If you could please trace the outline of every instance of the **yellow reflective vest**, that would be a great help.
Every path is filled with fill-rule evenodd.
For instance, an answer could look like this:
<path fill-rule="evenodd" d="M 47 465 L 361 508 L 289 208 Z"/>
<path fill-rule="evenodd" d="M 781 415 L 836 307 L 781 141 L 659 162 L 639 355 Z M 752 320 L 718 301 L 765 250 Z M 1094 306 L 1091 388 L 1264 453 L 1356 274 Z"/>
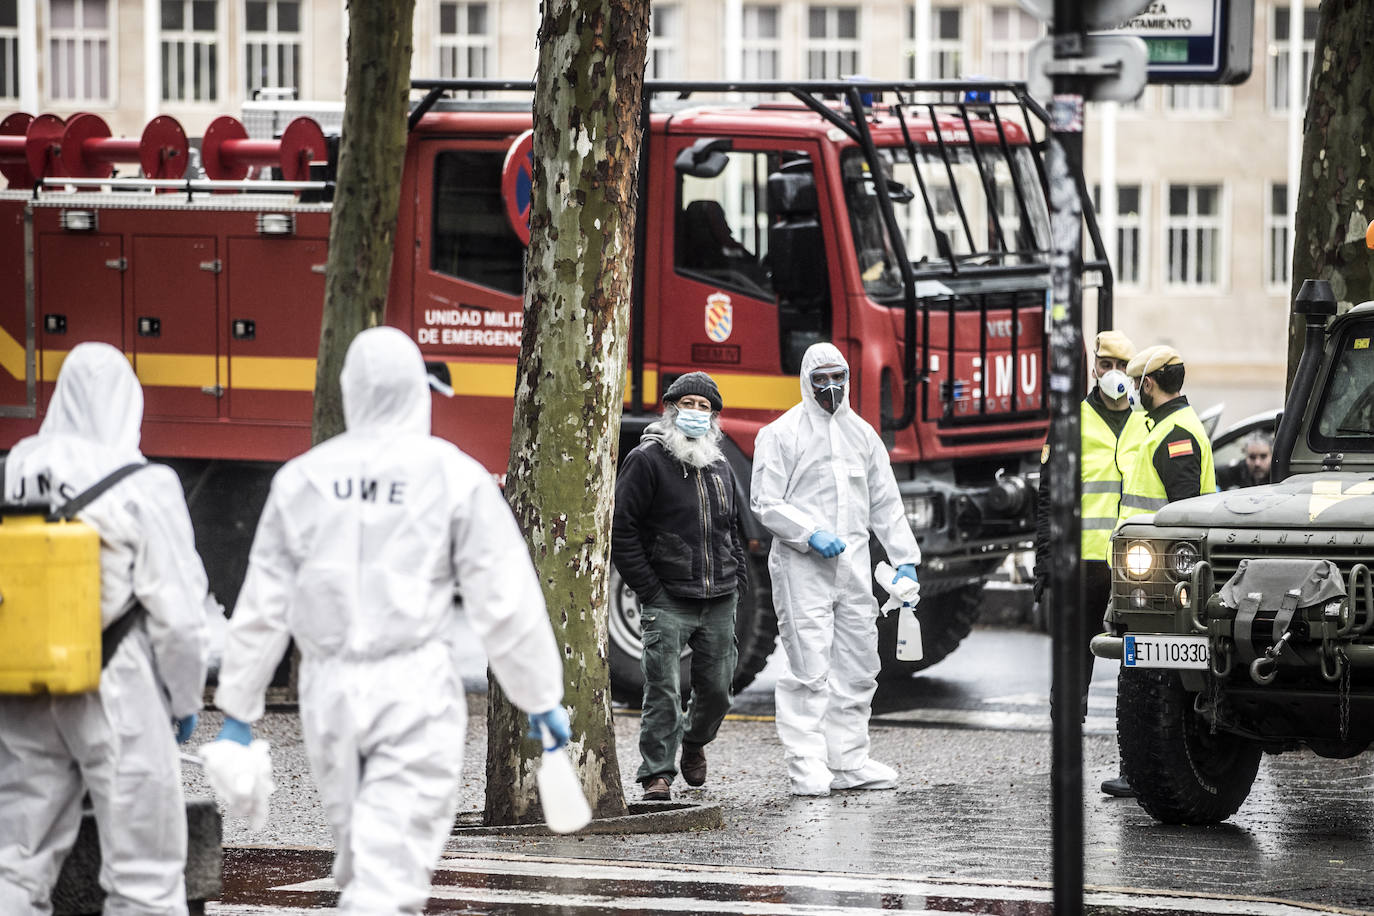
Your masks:
<path fill-rule="evenodd" d="M 1085 399 L 1081 404 L 1081 555 L 1084 560 L 1107 561 L 1109 554 L 1111 535 L 1118 521 L 1124 473 L 1129 469 L 1126 462 L 1132 453 L 1130 443 L 1139 439 L 1139 433 L 1143 433 L 1143 423 L 1139 415 L 1134 414 L 1129 418 L 1119 437 L 1091 404 Z"/>
<path fill-rule="evenodd" d="M 1210 439 L 1195 410 L 1189 405 L 1169 414 L 1151 428 L 1146 421 L 1138 425 L 1136 435 L 1144 433 L 1132 447 L 1131 466 L 1123 477 L 1121 504 L 1119 521 L 1124 521 L 1132 516 L 1155 512 L 1168 504 L 1167 490 L 1154 465 L 1153 456 L 1170 435 L 1181 429 L 1190 433 L 1201 449 L 1199 495 L 1216 492 L 1215 474 Z"/>

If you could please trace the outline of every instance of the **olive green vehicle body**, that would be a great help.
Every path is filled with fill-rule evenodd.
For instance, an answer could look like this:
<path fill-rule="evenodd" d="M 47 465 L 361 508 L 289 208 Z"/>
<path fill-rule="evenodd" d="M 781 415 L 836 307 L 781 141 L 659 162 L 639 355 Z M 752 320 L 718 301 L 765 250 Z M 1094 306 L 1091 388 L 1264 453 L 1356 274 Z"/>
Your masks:
<path fill-rule="evenodd" d="M 1138 639 L 1156 636 L 1204 638 L 1209 651 L 1205 668 L 1121 667 L 1118 700 L 1118 736 L 1124 770 L 1145 810 L 1164 822 L 1206 823 L 1232 815 L 1247 795 L 1261 753 L 1307 748 L 1327 757 L 1359 755 L 1374 739 L 1374 463 L 1374 303 L 1361 304 L 1336 319 L 1329 295 L 1297 305 L 1308 321 L 1306 349 L 1285 408 L 1275 445 L 1274 484 L 1213 493 L 1169 504 L 1152 515 L 1137 516 L 1119 526 L 1112 543 L 1113 585 L 1103 633 L 1092 641 L 1093 653 L 1122 665 L 1123 654 L 1134 657 Z M 1246 591 L 1256 582 L 1268 583 L 1265 592 Z"/>

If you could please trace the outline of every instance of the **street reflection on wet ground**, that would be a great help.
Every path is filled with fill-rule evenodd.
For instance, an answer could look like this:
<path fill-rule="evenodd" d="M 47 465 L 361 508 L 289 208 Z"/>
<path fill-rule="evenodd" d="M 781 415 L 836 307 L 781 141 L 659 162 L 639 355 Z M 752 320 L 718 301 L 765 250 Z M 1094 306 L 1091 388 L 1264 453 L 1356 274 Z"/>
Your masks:
<path fill-rule="evenodd" d="M 630 914 L 775 914 L 779 916 L 859 916 L 887 912 L 988 914 L 992 916 L 1053 916 L 1052 890 L 1042 883 L 1006 884 L 932 880 L 791 870 L 780 871 L 518 856 L 446 857 L 436 873 L 426 914 L 482 913 L 490 916 Z M 338 902 L 338 893 L 328 876 L 331 854 L 325 850 L 239 848 L 226 850 L 224 898 L 206 909 L 211 916 L 247 916 L 330 911 Z M 1153 916 L 1224 913 L 1260 916 L 1300 916 L 1313 910 L 1265 900 L 1229 901 L 1213 897 L 1135 894 L 1114 890 L 1095 890 L 1087 893 L 1084 912 L 1092 916 Z"/>

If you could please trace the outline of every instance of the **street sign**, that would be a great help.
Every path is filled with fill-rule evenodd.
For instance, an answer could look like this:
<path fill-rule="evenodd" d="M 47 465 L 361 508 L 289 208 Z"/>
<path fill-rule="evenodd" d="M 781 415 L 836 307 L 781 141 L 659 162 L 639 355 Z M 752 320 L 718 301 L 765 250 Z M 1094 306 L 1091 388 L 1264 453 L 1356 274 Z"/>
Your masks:
<path fill-rule="evenodd" d="M 1032 45 L 1028 57 L 1028 89 L 1033 96 L 1045 103 L 1053 96 L 1053 77 L 1057 74 L 1069 74 L 1087 77 L 1083 83 L 1085 101 L 1130 101 L 1139 97 L 1147 84 L 1147 47 L 1141 39 L 1124 35 L 1090 34 L 1085 37 L 1082 57 L 1061 59 L 1054 58 L 1054 39 L 1050 37 L 1040 39 Z"/>
<path fill-rule="evenodd" d="M 1084 4 L 1082 14 L 1084 27 L 1091 32 L 1112 29 L 1143 11 L 1149 6 L 1155 5 L 1149 0 L 1093 0 Z M 1031 15 L 1048 25 L 1052 24 L 1053 18 L 1054 0 L 1019 0 L 1020 6 Z"/>
<path fill-rule="evenodd" d="M 1184 83 L 1235 84 L 1243 82 L 1252 72 L 1254 0 L 1085 0 L 1082 15 L 1087 32 L 1143 38 L 1148 50 L 1147 74 L 1149 83 L 1162 84 Z M 1021 7 L 1041 21 L 1052 24 L 1054 0 L 1019 0 Z"/>
<path fill-rule="evenodd" d="M 1108 34 L 1136 36 L 1144 40 L 1148 49 L 1148 78 L 1150 83 L 1161 84 L 1183 83 L 1236 84 L 1246 80 L 1252 71 L 1254 12 L 1254 0 L 1155 0 L 1144 10 L 1110 30 Z"/>

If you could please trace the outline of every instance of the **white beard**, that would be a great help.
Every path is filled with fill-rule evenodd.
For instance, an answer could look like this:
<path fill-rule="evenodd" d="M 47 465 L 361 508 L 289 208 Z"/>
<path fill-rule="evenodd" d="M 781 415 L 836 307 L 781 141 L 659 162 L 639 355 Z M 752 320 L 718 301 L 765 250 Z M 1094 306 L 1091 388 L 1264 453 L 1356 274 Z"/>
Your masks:
<path fill-rule="evenodd" d="M 722 459 L 724 455 L 719 445 L 722 433 L 714 421 L 709 432 L 698 438 L 690 438 L 666 419 L 652 425 L 652 432 L 659 436 L 670 455 L 682 463 L 695 468 L 704 468 Z"/>

